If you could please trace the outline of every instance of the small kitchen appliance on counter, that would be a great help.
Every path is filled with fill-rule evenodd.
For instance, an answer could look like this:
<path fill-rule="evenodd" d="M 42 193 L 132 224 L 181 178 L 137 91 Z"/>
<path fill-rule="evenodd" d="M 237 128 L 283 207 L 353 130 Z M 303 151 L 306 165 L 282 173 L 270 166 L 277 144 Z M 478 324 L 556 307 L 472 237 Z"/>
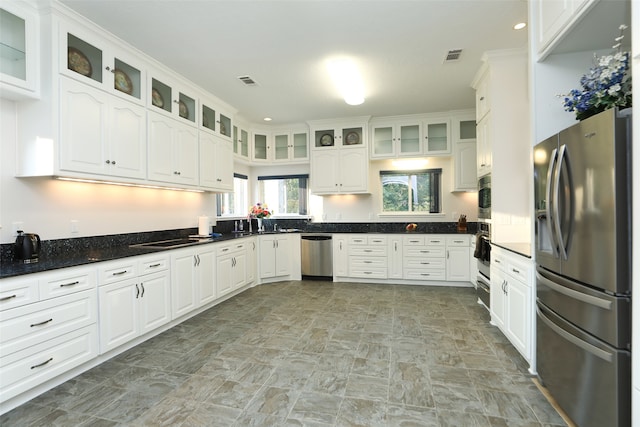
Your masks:
<path fill-rule="evenodd" d="M 21 230 L 18 230 L 16 240 L 14 246 L 14 259 L 26 263 L 32 263 L 38 261 L 41 244 L 39 235 L 31 233 L 25 233 Z"/>

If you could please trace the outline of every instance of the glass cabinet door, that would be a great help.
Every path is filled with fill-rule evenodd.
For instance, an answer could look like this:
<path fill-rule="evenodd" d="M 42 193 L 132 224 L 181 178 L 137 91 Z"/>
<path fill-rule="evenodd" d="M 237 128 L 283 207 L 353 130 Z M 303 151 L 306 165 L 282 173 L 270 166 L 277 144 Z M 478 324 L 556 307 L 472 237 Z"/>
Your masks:
<path fill-rule="evenodd" d="M 289 157 L 289 134 L 279 134 L 274 136 L 274 160 L 287 160 Z"/>
<path fill-rule="evenodd" d="M 196 103 L 195 99 L 179 91 L 178 100 L 173 102 L 178 104 L 178 115 L 182 118 L 194 123 L 195 123 L 196 119 Z"/>
<path fill-rule="evenodd" d="M 417 124 L 413 125 L 400 125 L 399 128 L 399 154 L 420 154 L 421 152 L 420 126 Z"/>
<path fill-rule="evenodd" d="M 113 65 L 105 68 L 113 74 L 113 89 L 122 94 L 130 96 L 142 102 L 142 84 L 143 78 L 141 70 L 138 68 L 115 56 Z"/>
<path fill-rule="evenodd" d="M 26 20 L 9 12 L 4 9 L 0 8 L 0 73 L 7 75 L 16 79 L 26 81 L 27 77 L 27 66 L 26 53 L 27 47 Z"/>
<path fill-rule="evenodd" d="M 254 147 L 253 156 L 254 160 L 267 160 L 268 146 L 267 139 L 268 139 L 266 134 L 254 133 Z"/>
<path fill-rule="evenodd" d="M 394 156 L 394 151 L 393 126 L 386 126 L 384 127 L 377 127 L 373 128 L 373 157 L 384 156 Z"/>
<path fill-rule="evenodd" d="M 219 133 L 227 137 L 231 137 L 231 131 L 232 127 L 231 123 L 231 119 L 223 114 L 219 114 Z"/>
<path fill-rule="evenodd" d="M 426 122 L 425 131 L 425 151 L 429 154 L 446 154 L 451 152 L 449 134 L 449 126 L 447 121 Z"/>
<path fill-rule="evenodd" d="M 172 88 L 168 85 L 159 80 L 152 78 L 151 83 L 151 104 L 152 106 L 167 112 L 171 112 Z"/>
<path fill-rule="evenodd" d="M 203 127 L 215 132 L 216 130 L 216 111 L 204 104 L 202 104 L 202 123 L 201 123 Z M 234 152 L 235 150 L 237 134 L 237 129 L 235 126 L 233 130 L 234 132 Z"/>
<path fill-rule="evenodd" d="M 293 159 L 304 159 L 308 158 L 308 142 L 307 133 L 306 132 L 302 133 L 293 133 Z"/>
<path fill-rule="evenodd" d="M 459 122 L 459 132 L 460 140 L 464 141 L 471 140 L 476 140 L 476 124 L 475 120 L 464 120 Z"/>
<path fill-rule="evenodd" d="M 240 134 L 240 155 L 243 157 L 248 158 L 249 156 L 249 138 L 247 130 L 241 129 Z"/>
<path fill-rule="evenodd" d="M 361 146 L 364 144 L 363 137 L 363 127 L 357 127 L 355 128 L 346 128 L 342 130 L 341 139 L 341 146 Z"/>
<path fill-rule="evenodd" d="M 335 146 L 335 133 L 334 129 L 330 129 L 326 130 L 315 130 L 315 139 L 314 146 L 322 148 L 322 146 L 326 148 Z"/>
<path fill-rule="evenodd" d="M 96 82 L 103 83 L 103 50 L 87 42 L 71 33 L 67 33 L 67 69 L 75 73 L 86 77 Z"/>

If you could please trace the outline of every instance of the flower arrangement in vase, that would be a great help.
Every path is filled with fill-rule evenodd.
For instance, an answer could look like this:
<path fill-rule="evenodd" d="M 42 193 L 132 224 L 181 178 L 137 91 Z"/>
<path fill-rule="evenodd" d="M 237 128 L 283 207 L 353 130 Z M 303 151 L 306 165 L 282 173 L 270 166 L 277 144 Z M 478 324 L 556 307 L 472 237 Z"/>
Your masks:
<path fill-rule="evenodd" d="M 263 223 L 263 219 L 270 217 L 272 213 L 269 209 L 267 205 L 259 202 L 251 207 L 249 214 L 250 217 L 257 219 L 258 225 L 258 230 L 263 232 L 264 228 Z"/>
<path fill-rule="evenodd" d="M 616 43 L 613 47 L 615 52 L 611 55 L 603 56 L 599 58 L 594 54 L 595 65 L 580 80 L 581 89 L 572 89 L 567 95 L 562 95 L 565 111 L 575 112 L 577 120 L 582 120 L 613 107 L 627 108 L 632 106 L 632 85 L 629 65 L 630 53 L 621 51 L 621 42 L 624 37 L 624 31 L 628 26 L 620 25 L 620 36 L 615 38 Z"/>

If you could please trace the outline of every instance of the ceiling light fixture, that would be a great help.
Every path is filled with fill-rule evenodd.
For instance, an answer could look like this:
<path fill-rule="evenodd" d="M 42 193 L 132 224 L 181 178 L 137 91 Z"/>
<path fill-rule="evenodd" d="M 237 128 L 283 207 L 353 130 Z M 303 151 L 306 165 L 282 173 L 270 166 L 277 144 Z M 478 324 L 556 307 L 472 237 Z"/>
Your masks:
<path fill-rule="evenodd" d="M 272 118 L 270 117 L 265 117 L 263 120 L 267 122 L 273 121 L 272 120 Z"/>
<path fill-rule="evenodd" d="M 520 23 L 515 24 L 513 28 L 515 29 L 513 30 L 519 30 L 523 29 L 528 25 L 524 22 L 520 22 Z"/>
<path fill-rule="evenodd" d="M 364 101 L 364 86 L 362 78 L 356 65 L 351 59 L 336 59 L 328 62 L 327 67 L 330 75 L 335 85 L 347 104 L 352 105 L 361 105 Z"/>

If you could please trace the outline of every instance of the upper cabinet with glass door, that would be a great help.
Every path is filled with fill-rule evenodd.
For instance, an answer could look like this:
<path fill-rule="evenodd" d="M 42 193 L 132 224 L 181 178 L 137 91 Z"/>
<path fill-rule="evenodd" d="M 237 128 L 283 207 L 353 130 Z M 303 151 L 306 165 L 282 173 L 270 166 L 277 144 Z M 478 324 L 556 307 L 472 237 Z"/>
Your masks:
<path fill-rule="evenodd" d="M 367 146 L 367 130 L 369 117 L 366 117 L 361 120 L 344 122 L 340 121 L 318 121 L 308 122 L 310 127 L 311 145 L 311 149 L 315 149 L 323 150 L 335 148 L 362 148 Z"/>
<path fill-rule="evenodd" d="M 273 140 L 272 160 L 276 162 L 285 162 L 289 163 L 298 162 L 305 162 L 309 160 L 308 143 L 308 132 L 304 129 L 297 130 L 284 130 L 272 132 Z"/>
<path fill-rule="evenodd" d="M 103 39 L 79 27 L 75 28 L 65 23 L 61 25 L 61 37 L 60 61 L 61 73 L 84 83 L 101 89 L 135 103 L 143 105 L 146 103 L 146 82 L 145 71 L 141 62 L 131 53 L 123 49 L 110 44 Z"/>
<path fill-rule="evenodd" d="M 448 118 L 444 118 L 442 119 L 431 119 L 425 120 L 423 124 L 424 138 L 424 154 L 428 156 L 447 155 L 451 155 L 450 119 Z"/>
<path fill-rule="evenodd" d="M 422 133 L 422 125 L 418 122 L 406 122 L 387 121 L 379 123 L 372 124 L 371 159 L 380 159 L 413 156 L 419 156 L 423 154 Z"/>
<path fill-rule="evenodd" d="M 31 5 L 20 1 L 5 1 L 0 4 L 0 97 L 11 99 L 34 98 L 39 97 L 39 59 L 38 44 L 39 32 L 38 13 Z"/>
<path fill-rule="evenodd" d="M 245 161 L 249 161 L 249 132 L 245 126 L 241 125 L 233 125 L 232 135 L 233 149 L 234 154 L 236 158 Z"/>
<path fill-rule="evenodd" d="M 196 90 L 185 86 L 184 84 L 171 77 L 164 75 L 160 72 L 153 71 L 149 73 L 149 100 L 148 105 L 151 110 L 165 114 L 178 119 L 184 123 L 190 124 L 194 125 L 198 123 Z"/>
<path fill-rule="evenodd" d="M 222 110 L 212 101 L 206 100 L 202 100 L 201 105 L 201 113 L 202 115 L 200 124 L 203 128 L 216 134 L 230 141 L 232 140 L 232 133 L 235 127 L 236 126 L 232 126 L 231 114 Z"/>

